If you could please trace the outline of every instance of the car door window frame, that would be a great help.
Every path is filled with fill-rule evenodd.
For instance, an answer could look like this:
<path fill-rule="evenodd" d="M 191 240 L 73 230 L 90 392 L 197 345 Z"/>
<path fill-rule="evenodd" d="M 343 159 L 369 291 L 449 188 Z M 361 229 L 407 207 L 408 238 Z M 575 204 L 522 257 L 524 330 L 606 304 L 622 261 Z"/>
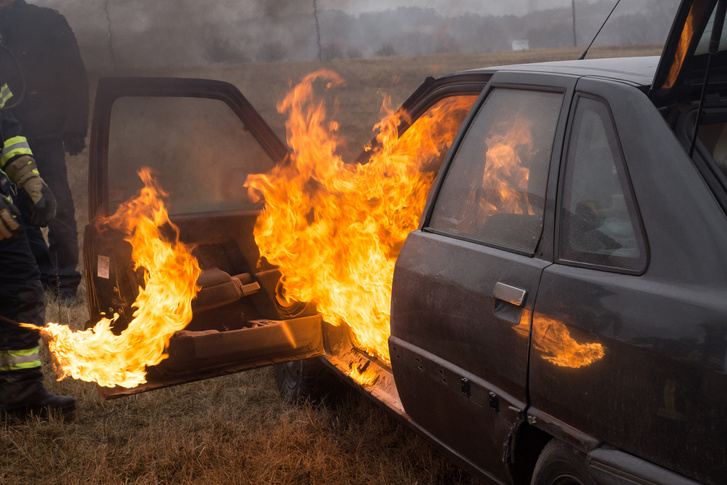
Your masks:
<path fill-rule="evenodd" d="M 554 253 L 553 240 L 554 214 L 556 200 L 555 181 L 558 180 L 559 166 L 563 151 L 563 140 L 577 77 L 530 73 L 501 71 L 495 74 L 474 105 L 451 146 L 430 193 L 420 225 L 420 230 L 503 250 L 516 254 L 553 260 Z M 472 123 L 492 91 L 498 88 L 514 89 L 531 91 L 562 93 L 563 97 L 561 108 L 558 118 L 551 151 L 546 186 L 543 220 L 540 238 L 533 252 L 523 251 L 446 232 L 439 231 L 430 226 L 433 210 L 441 191 L 444 179 L 467 133 L 471 128 Z"/>
<path fill-rule="evenodd" d="M 555 262 L 563 265 L 593 269 L 609 272 L 636 275 L 642 275 L 648 267 L 649 259 L 649 246 L 645 229 L 637 201 L 617 127 L 613 114 L 606 100 L 593 94 L 579 92 L 573 97 L 563 147 L 560 173 L 558 179 L 557 202 L 555 213 L 555 225 L 554 242 Z M 638 266 L 634 268 L 612 265 L 599 264 L 567 259 L 561 256 L 561 232 L 563 223 L 561 211 L 563 206 L 565 185 L 569 152 L 572 148 L 571 143 L 575 134 L 574 124 L 578 111 L 578 103 L 579 99 L 589 99 L 602 104 L 608 115 L 608 119 L 614 139 L 610 140 L 609 146 L 615 150 L 614 164 L 618 174 L 618 179 L 625 198 L 625 204 L 629 214 L 640 254 L 637 260 Z"/>
<path fill-rule="evenodd" d="M 117 100 L 126 97 L 199 97 L 220 101 L 227 105 L 241 121 L 245 128 L 276 163 L 282 163 L 290 154 L 288 147 L 279 138 L 253 106 L 235 86 L 227 82 L 203 79 L 151 77 L 147 78 L 108 77 L 99 79 L 97 88 L 89 142 L 89 178 L 88 205 L 89 221 L 99 216 L 109 216 L 108 183 L 108 156 L 111 118 L 114 104 Z"/>
<path fill-rule="evenodd" d="M 472 112 L 478 104 L 481 93 L 485 90 L 492 75 L 488 73 L 474 73 L 466 75 L 458 75 L 456 80 L 446 77 L 436 79 L 429 77 L 402 104 L 396 112 L 404 112 L 397 128 L 400 137 L 404 135 L 409 128 L 431 108 L 444 99 L 460 96 L 477 96 L 468 114 L 463 121 L 460 128 L 466 124 Z M 378 144 L 375 135 L 364 151 L 356 158 L 355 163 L 363 164 L 368 163 Z"/>

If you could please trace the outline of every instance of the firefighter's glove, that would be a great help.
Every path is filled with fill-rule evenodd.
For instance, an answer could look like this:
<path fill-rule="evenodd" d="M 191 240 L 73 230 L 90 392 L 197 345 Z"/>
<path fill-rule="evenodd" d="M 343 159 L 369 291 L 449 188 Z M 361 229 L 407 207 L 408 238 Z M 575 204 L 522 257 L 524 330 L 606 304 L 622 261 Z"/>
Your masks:
<path fill-rule="evenodd" d="M 20 223 L 19 218 L 20 214 L 18 210 L 8 197 L 0 195 L 0 241 L 12 238 L 20 229 Z"/>
<path fill-rule="evenodd" d="M 82 152 L 85 147 L 85 137 L 83 134 L 71 133 L 67 133 L 63 135 L 63 140 L 64 148 L 67 153 L 72 156 L 77 155 Z"/>
<path fill-rule="evenodd" d="M 37 179 L 40 190 L 40 197 L 37 202 L 34 201 L 31 212 L 31 224 L 38 227 L 46 227 L 55 218 L 57 206 L 56 200 L 54 194 L 40 177 Z M 32 194 L 30 199 L 33 199 Z"/>
<path fill-rule="evenodd" d="M 8 163 L 4 169 L 10 180 L 14 182 L 18 188 L 25 191 L 30 198 L 32 203 L 31 214 L 31 224 L 38 227 L 46 227 L 55 216 L 56 210 L 56 201 L 52 192 L 48 187 L 40 176 L 33 158 L 28 155 L 23 155 Z"/>

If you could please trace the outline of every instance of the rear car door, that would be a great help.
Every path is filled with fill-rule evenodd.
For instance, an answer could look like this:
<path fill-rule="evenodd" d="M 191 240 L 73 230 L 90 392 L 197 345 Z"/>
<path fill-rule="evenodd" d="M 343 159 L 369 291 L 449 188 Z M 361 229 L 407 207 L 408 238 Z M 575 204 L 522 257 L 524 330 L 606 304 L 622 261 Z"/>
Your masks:
<path fill-rule="evenodd" d="M 132 389 L 100 387 L 101 396 L 108 398 L 285 361 L 323 354 L 320 317 L 302 305 L 276 295 L 280 273 L 260 259 L 253 235 L 253 226 L 262 205 L 249 197 L 243 185 L 248 174 L 266 172 L 286 159 L 289 151 L 237 89 L 228 83 L 207 80 L 151 78 L 106 78 L 98 83 L 91 138 L 89 177 L 89 224 L 85 230 L 84 257 L 91 322 L 95 322 L 103 315 L 119 314 L 113 330 L 120 334 L 133 316 L 133 304 L 143 283 L 143 270 L 134 269 L 130 246 L 117 232 L 99 229 L 98 220 L 114 212 L 121 203 L 134 196 L 143 185 L 136 171 L 149 166 L 168 196 L 165 202 L 172 222 L 179 227 L 181 241 L 195 246 L 193 252 L 203 271 L 197 282 L 201 288 L 193 305 L 194 317 L 184 330 L 172 335 L 168 348 L 168 358 L 148 369 L 147 383 Z"/>
<path fill-rule="evenodd" d="M 530 378 L 531 420 L 547 427 L 557 437 L 581 436 L 580 450 L 587 453 L 591 473 L 598 482 L 683 483 L 687 480 L 670 478 L 666 468 L 701 483 L 727 484 L 727 318 L 727 217 L 727 173 L 725 159 L 725 71 L 727 56 L 727 25 L 724 21 L 726 3 L 718 0 L 682 0 L 647 97 L 644 89 L 595 78 L 579 80 L 561 180 L 554 265 L 544 270 L 534 314 Z M 560 349 L 570 359 L 556 359 L 553 352 Z"/>
<path fill-rule="evenodd" d="M 546 189 L 557 174 L 559 156 L 569 97 L 575 82 L 574 78 L 520 73 L 497 73 L 455 142 L 433 188 L 421 227 L 409 235 L 397 261 L 393 282 L 390 345 L 393 370 L 402 404 L 414 423 L 481 472 L 500 480 L 509 480 L 502 446 L 527 404 L 528 341 L 531 317 L 541 273 L 551 263 L 545 255 L 552 246 L 552 193 Z"/>
<path fill-rule="evenodd" d="M 725 483 L 727 477 L 725 370 L 727 292 L 727 220 L 715 197 L 681 144 L 650 100 L 640 91 L 624 84 L 585 78 L 578 83 L 562 170 L 556 231 L 555 263 L 544 270 L 534 312 L 530 371 L 531 420 L 548 425 L 559 438 L 578 435 L 592 438 L 581 451 L 590 453 L 591 472 L 604 483 L 617 475 L 637 481 L 653 463 L 704 483 Z M 590 451 L 600 443 L 607 445 Z"/>

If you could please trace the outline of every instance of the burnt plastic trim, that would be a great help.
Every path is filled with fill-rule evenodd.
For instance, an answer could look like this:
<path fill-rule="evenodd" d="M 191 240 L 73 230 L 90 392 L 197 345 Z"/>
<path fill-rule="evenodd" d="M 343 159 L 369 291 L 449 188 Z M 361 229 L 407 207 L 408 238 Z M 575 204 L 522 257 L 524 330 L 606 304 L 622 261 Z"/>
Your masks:
<path fill-rule="evenodd" d="M 322 318 L 318 315 L 289 320 L 275 321 L 260 321 L 256 327 L 221 332 L 216 330 L 196 332 L 183 330 L 173 335 L 169 342 L 168 353 L 169 357 L 156 366 L 150 368 L 147 376 L 148 382 L 132 389 L 99 387 L 99 394 L 103 400 L 120 397 L 178 384 L 195 381 L 292 360 L 296 360 L 324 355 L 322 331 Z"/>

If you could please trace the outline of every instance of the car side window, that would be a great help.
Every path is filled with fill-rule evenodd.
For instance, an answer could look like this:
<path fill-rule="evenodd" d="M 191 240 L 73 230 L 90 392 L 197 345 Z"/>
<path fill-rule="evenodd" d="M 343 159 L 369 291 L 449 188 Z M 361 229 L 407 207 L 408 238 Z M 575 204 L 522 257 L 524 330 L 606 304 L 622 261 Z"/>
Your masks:
<path fill-rule="evenodd" d="M 534 253 L 542 232 L 546 185 L 555 132 L 563 98 L 563 93 L 506 88 L 495 88 L 489 94 L 469 128 L 446 174 L 429 223 L 429 229 L 526 253 Z"/>
<path fill-rule="evenodd" d="M 274 167 L 275 162 L 264 150 L 233 110 L 223 101 L 205 98 L 180 97 L 126 96 L 116 100 L 112 108 L 108 160 L 109 209 L 111 213 L 124 201 L 133 196 L 143 186 L 137 174 L 139 168 L 149 166 L 154 170 L 161 185 L 169 194 L 166 204 L 170 214 L 178 214 L 232 210 L 259 210 L 260 204 L 250 198 L 249 193 L 243 186 L 248 174 L 266 172 Z"/>
<path fill-rule="evenodd" d="M 636 215 L 635 206 L 631 197 L 617 135 L 607 106 L 598 100 L 581 96 L 577 102 L 567 154 L 559 222 L 559 258 L 564 261 L 634 271 L 643 269 L 645 262 L 645 247 Z"/>

